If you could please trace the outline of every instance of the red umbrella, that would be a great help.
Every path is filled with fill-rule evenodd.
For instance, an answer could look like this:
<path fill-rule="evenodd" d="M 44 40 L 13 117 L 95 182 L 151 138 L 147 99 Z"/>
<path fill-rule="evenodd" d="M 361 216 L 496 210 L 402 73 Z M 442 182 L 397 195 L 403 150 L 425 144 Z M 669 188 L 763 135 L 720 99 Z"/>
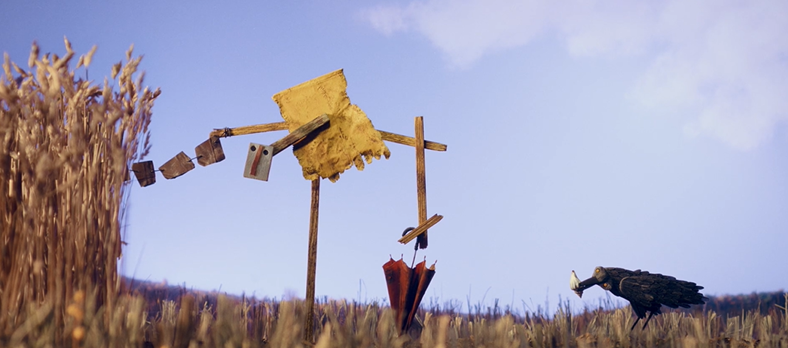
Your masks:
<path fill-rule="evenodd" d="M 391 306 L 395 311 L 396 315 L 396 322 L 401 332 L 403 332 L 410 328 L 413 319 L 417 311 L 429 284 L 435 273 L 435 263 L 427 269 L 425 260 L 415 266 L 415 268 L 411 268 L 406 265 L 402 259 L 395 261 L 391 258 L 388 262 L 383 265 L 384 273 L 386 278 Z"/>

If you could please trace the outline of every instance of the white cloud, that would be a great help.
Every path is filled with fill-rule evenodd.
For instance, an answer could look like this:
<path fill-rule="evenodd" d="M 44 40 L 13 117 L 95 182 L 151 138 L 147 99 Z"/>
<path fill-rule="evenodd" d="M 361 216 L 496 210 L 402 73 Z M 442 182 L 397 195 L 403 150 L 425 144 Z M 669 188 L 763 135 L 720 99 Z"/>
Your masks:
<path fill-rule="evenodd" d="M 434 0 L 426 2 L 413 2 L 406 6 L 380 6 L 362 11 L 362 15 L 378 30 L 386 34 L 402 31 L 416 31 L 424 35 L 445 54 L 451 65 L 457 67 L 467 67 L 489 52 L 518 46 L 526 44 L 546 28 L 548 19 L 545 14 L 549 7 L 549 3 L 533 1 L 487 0 L 483 1 L 473 0 L 469 1 Z"/>
<path fill-rule="evenodd" d="M 394 7 L 393 6 L 385 7 L 381 6 L 376 8 L 368 9 L 361 11 L 361 17 L 366 20 L 377 30 L 386 35 L 390 35 L 398 31 L 405 31 L 413 24 L 407 23 L 411 19 L 411 15 L 406 8 Z"/>
<path fill-rule="evenodd" d="M 554 1 L 512 0 L 428 0 L 412 2 L 403 6 L 382 6 L 364 11 L 362 15 L 378 30 L 389 35 L 399 32 L 412 31 L 423 35 L 444 54 L 452 67 L 468 68 L 487 54 L 527 44 L 543 33 L 553 32 L 563 39 L 570 54 L 578 56 L 611 56 L 642 55 L 651 60 L 651 65 L 644 71 L 631 95 L 644 106 L 696 112 L 696 116 L 687 125 L 688 134 L 714 136 L 739 149 L 752 149 L 770 138 L 774 128 L 788 120 L 788 72 L 788 1 L 687 0 L 645 1 L 613 0 L 576 0 Z"/>

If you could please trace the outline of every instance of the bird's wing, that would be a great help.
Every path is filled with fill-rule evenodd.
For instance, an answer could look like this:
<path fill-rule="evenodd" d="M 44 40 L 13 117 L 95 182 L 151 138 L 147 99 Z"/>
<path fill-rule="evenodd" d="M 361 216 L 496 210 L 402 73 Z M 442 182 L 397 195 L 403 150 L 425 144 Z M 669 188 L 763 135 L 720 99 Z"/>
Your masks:
<path fill-rule="evenodd" d="M 619 290 L 624 298 L 633 303 L 636 303 L 644 307 L 654 307 L 654 297 L 652 293 L 659 285 L 654 283 L 652 278 L 640 276 L 629 276 L 622 279 L 619 284 Z"/>
<path fill-rule="evenodd" d="M 627 277 L 623 278 L 619 285 L 621 293 L 632 302 L 630 298 L 635 299 L 643 306 L 653 308 L 658 308 L 661 304 L 672 308 L 683 307 L 687 308 L 692 304 L 703 304 L 703 295 L 697 291 L 703 288 L 691 282 L 679 280 L 673 277 L 659 274 L 653 274 L 641 271 L 639 275 Z"/>

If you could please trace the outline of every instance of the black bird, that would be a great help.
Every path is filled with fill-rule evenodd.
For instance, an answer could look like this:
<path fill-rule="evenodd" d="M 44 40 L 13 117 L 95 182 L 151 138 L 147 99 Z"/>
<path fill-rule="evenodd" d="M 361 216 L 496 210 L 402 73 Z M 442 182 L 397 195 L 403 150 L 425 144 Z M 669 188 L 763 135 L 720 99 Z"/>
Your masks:
<path fill-rule="evenodd" d="M 632 271 L 620 268 L 614 268 L 596 267 L 593 276 L 579 283 L 573 270 L 570 280 L 570 288 L 581 297 L 584 290 L 592 286 L 597 285 L 610 292 L 629 301 L 637 317 L 630 330 L 649 312 L 648 317 L 643 326 L 644 330 L 653 315 L 662 313 L 659 308 L 663 305 L 673 308 L 681 307 L 688 308 L 694 304 L 704 304 L 707 299 L 698 291 L 704 288 L 690 281 L 677 280 L 675 277 L 638 270 Z"/>

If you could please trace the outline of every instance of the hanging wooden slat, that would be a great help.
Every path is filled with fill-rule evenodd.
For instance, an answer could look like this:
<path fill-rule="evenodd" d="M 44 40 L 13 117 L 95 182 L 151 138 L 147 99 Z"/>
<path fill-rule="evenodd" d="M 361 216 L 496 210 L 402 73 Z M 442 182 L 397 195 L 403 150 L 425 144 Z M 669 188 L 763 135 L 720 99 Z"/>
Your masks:
<path fill-rule="evenodd" d="M 162 175 L 167 179 L 173 179 L 178 177 L 195 168 L 194 164 L 191 160 L 184 152 L 180 152 L 180 153 L 168 161 L 158 169 L 162 172 Z"/>
<path fill-rule="evenodd" d="M 225 155 L 219 138 L 220 137 L 212 136 L 210 138 L 199 145 L 195 148 L 196 158 L 197 156 L 197 161 L 201 166 L 205 166 L 219 162 L 225 159 Z"/>
<path fill-rule="evenodd" d="M 132 169 L 139 184 L 142 187 L 150 186 L 156 182 L 156 178 L 155 174 L 153 161 L 144 161 L 132 164 Z"/>
<path fill-rule="evenodd" d="M 250 143 L 244 170 L 244 177 L 254 179 L 265 181 L 268 181 L 273 154 L 273 147 L 254 143 Z"/>

